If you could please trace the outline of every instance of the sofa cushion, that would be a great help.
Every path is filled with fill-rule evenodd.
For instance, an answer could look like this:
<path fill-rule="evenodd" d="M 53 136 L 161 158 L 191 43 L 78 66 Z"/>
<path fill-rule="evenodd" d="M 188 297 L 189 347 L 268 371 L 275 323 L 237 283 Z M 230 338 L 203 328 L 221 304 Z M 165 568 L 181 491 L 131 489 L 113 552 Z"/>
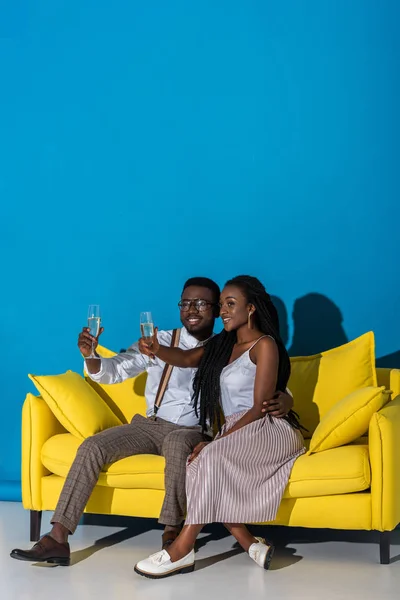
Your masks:
<path fill-rule="evenodd" d="M 130 423 L 133 416 L 138 413 L 146 417 L 146 403 L 144 394 L 147 376 L 146 371 L 136 377 L 128 379 L 122 383 L 110 384 L 100 384 L 94 381 L 85 372 L 85 378 L 87 382 L 102 398 L 121 421 L 123 423 Z M 104 358 L 112 358 L 116 353 L 102 346 L 98 345 L 96 350 L 99 355 Z"/>
<path fill-rule="evenodd" d="M 99 478 L 99 485 L 119 488 L 134 489 L 149 489 L 164 490 L 164 472 L 165 460 L 162 456 L 142 454 L 125 458 L 105 467 Z M 71 434 L 59 434 L 48 439 L 42 447 L 41 456 L 42 463 L 50 472 L 65 478 L 71 466 L 77 451 L 82 441 Z"/>
<path fill-rule="evenodd" d="M 101 431 L 121 424 L 121 422 L 103 400 L 80 375 L 68 370 L 65 374 L 42 376 L 28 375 L 34 384 L 52 412 L 65 429 L 82 440 Z"/>
<path fill-rule="evenodd" d="M 285 491 L 284 498 L 292 498 L 311 497 L 359 492 L 370 488 L 371 476 L 368 446 L 364 445 L 348 445 L 310 455 L 306 454 L 299 457 L 294 464 L 288 485 Z"/>
<path fill-rule="evenodd" d="M 383 407 L 389 399 L 390 392 L 383 387 L 370 387 L 362 388 L 353 392 L 334 405 L 322 418 L 313 435 L 310 444 L 310 453 L 323 451 L 329 449 L 345 445 L 355 440 L 367 432 L 372 415 Z"/>
<path fill-rule="evenodd" d="M 363 445 L 351 445 L 322 452 L 309 456 L 305 454 L 296 460 L 284 497 L 289 498 L 341 494 L 361 491 L 367 489 L 370 485 L 370 470 L 368 454 L 368 447 Z M 104 469 L 99 478 L 99 485 L 119 488 L 134 489 L 149 489 L 164 490 L 164 468 L 165 462 L 163 457 L 154 455 L 136 455 L 118 461 Z M 42 449 L 41 458 L 43 465 L 52 473 L 65 478 L 74 459 L 81 441 L 70 434 L 59 434 L 47 440 Z"/>
<path fill-rule="evenodd" d="M 321 419 L 338 402 L 355 390 L 369 386 L 377 386 L 377 378 L 375 364 L 374 332 L 370 332 L 342 346 L 312 356 L 291 358 L 291 375 L 288 385 L 294 395 L 294 408 L 299 415 L 302 424 L 308 431 L 304 437 L 311 437 Z"/>

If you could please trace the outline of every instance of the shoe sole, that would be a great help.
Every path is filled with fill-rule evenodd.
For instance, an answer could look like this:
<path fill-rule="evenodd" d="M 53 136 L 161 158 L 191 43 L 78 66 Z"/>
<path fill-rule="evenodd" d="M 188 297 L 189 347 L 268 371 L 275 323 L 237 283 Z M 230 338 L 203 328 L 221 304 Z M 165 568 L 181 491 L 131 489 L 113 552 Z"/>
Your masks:
<path fill-rule="evenodd" d="M 177 574 L 184 574 L 192 572 L 196 569 L 194 564 L 188 566 L 176 569 L 160 575 L 156 575 L 139 570 L 135 565 L 134 570 L 135 572 L 140 575 L 150 579 L 160 579 L 168 577 Z"/>
<path fill-rule="evenodd" d="M 274 546 L 271 545 L 270 548 L 267 553 L 265 558 L 263 567 L 265 570 L 269 570 L 270 564 L 275 550 Z"/>
<path fill-rule="evenodd" d="M 44 563 L 55 564 L 59 566 L 70 566 L 70 558 L 59 558 L 55 557 L 44 559 L 40 559 L 26 558 L 21 556 L 10 554 L 10 557 L 14 559 L 27 562 L 40 563 Z"/>

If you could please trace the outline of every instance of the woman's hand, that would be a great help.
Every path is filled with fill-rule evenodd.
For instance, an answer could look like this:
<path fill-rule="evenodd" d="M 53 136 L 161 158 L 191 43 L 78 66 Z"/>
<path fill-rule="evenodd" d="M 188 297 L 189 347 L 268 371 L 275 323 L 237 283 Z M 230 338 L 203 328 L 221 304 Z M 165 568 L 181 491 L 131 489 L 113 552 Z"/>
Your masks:
<path fill-rule="evenodd" d="M 191 463 L 200 453 L 204 448 L 206 446 L 212 442 L 208 442 L 204 441 L 205 442 L 201 442 L 196 445 L 193 451 L 188 458 L 188 463 Z"/>
<path fill-rule="evenodd" d="M 155 328 L 153 336 L 151 338 L 147 337 L 145 338 L 143 337 L 138 341 L 139 351 L 143 354 L 148 356 L 152 358 L 156 355 L 160 348 L 160 344 L 159 344 L 157 336 L 158 328 Z"/>

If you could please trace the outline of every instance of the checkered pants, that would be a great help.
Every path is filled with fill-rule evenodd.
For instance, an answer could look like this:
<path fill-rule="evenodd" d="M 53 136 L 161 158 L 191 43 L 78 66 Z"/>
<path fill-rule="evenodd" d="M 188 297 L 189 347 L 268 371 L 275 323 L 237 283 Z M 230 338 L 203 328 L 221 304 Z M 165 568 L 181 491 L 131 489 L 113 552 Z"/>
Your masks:
<path fill-rule="evenodd" d="M 186 512 L 186 496 L 185 485 L 187 457 L 198 443 L 204 440 L 200 427 L 183 427 L 158 418 L 145 418 L 140 415 L 135 415 L 130 424 L 113 427 L 86 439 L 79 448 L 75 459 L 68 474 L 51 522 L 63 524 L 70 532 L 74 533 L 86 505 L 102 469 L 106 465 L 135 454 L 152 454 L 164 456 L 166 461 L 165 472 L 165 496 L 160 516 L 159 522 L 166 525 L 178 525 L 184 520 Z"/>

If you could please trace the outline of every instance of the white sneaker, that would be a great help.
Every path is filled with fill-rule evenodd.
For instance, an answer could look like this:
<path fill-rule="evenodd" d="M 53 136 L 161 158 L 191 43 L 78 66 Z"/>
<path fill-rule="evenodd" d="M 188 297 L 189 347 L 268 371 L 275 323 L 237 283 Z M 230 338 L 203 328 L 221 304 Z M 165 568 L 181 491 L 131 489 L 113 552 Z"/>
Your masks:
<path fill-rule="evenodd" d="M 259 541 L 251 545 L 249 549 L 249 556 L 260 566 L 267 570 L 269 568 L 270 564 L 274 551 L 274 546 L 271 544 L 266 542 L 264 538 L 255 537 Z"/>
<path fill-rule="evenodd" d="M 134 568 L 135 572 L 145 577 L 154 579 L 159 578 L 164 578 L 175 574 L 184 573 L 188 573 L 194 571 L 195 554 L 193 550 L 180 560 L 173 562 L 171 561 L 170 556 L 166 550 L 162 550 L 137 563 Z"/>

